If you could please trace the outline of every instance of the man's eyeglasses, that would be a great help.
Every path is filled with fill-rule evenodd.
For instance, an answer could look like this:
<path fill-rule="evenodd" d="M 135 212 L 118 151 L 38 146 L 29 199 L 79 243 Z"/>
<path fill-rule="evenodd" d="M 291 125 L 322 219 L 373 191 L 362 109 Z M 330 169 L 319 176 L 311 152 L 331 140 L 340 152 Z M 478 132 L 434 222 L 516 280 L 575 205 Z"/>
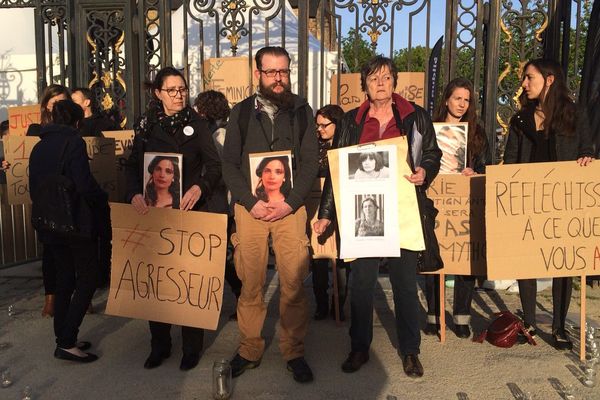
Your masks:
<path fill-rule="evenodd" d="M 164 91 L 172 98 L 178 97 L 176 96 L 179 94 L 181 94 L 182 98 L 186 96 L 188 92 L 188 88 L 168 88 L 166 89 L 160 89 L 160 91 Z"/>
<path fill-rule="evenodd" d="M 282 78 L 286 77 L 289 77 L 290 73 L 290 69 L 277 70 L 273 69 L 269 69 L 267 70 L 261 70 L 259 71 L 269 78 L 274 78 L 278 73 Z"/>
<path fill-rule="evenodd" d="M 332 122 L 330 122 L 326 124 L 318 124 L 317 122 L 316 127 L 317 131 L 319 129 L 324 129 L 326 128 L 332 124 L 334 123 Z"/>

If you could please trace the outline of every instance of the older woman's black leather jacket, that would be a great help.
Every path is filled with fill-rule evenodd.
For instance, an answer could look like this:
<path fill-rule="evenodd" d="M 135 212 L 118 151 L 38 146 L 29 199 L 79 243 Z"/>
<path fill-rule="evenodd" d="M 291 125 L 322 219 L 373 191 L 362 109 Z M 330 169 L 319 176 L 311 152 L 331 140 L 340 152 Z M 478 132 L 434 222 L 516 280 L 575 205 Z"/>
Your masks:
<path fill-rule="evenodd" d="M 415 167 L 421 166 L 426 172 L 425 183 L 417 188 L 417 194 L 425 197 L 425 190 L 437 175 L 439 170 L 442 153 L 437 144 L 434 128 L 428 113 L 422 108 L 411 102 L 410 105 L 415 109 L 399 121 L 401 113 L 396 104 L 395 116 L 397 124 L 401 131 L 407 134 L 409 146 L 411 168 L 414 172 Z M 332 148 L 339 148 L 359 144 L 361 129 L 356 119 L 359 107 L 345 114 L 341 122 L 337 127 Z M 323 190 L 319 211 L 319 219 L 335 220 L 335 207 L 330 173 L 328 172 Z M 396 102 L 401 101 L 405 102 L 403 106 L 405 111 L 408 102 L 398 96 L 393 96 Z"/>

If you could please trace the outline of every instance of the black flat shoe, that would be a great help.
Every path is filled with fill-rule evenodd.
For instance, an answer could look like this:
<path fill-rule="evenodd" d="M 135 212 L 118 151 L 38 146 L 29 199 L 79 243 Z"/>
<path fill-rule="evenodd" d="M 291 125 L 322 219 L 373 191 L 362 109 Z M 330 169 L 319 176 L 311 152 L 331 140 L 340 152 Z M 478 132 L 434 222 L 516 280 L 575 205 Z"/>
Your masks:
<path fill-rule="evenodd" d="M 438 333 L 440 329 L 440 325 L 431 323 L 427 323 L 425 329 L 424 327 L 423 332 L 425 335 L 432 336 L 438 335 Z"/>
<path fill-rule="evenodd" d="M 369 361 L 369 356 L 368 352 L 351 351 L 347 358 L 343 363 L 341 367 L 343 372 L 352 373 L 358 371 L 363 365 Z"/>
<path fill-rule="evenodd" d="M 187 354 L 182 357 L 180 365 L 180 370 L 185 371 L 191 370 L 197 366 L 199 362 L 200 356 L 199 354 Z"/>
<path fill-rule="evenodd" d="M 554 332 L 552 336 L 554 341 L 553 346 L 558 350 L 570 350 L 574 347 L 572 343 L 569 339 L 564 329 L 559 329 Z"/>
<path fill-rule="evenodd" d="M 466 325 L 459 324 L 455 325 L 455 333 L 457 337 L 464 339 L 468 338 L 471 336 L 471 332 L 469 326 L 467 325 Z"/>
<path fill-rule="evenodd" d="M 94 354 L 90 353 L 84 353 L 87 355 L 83 357 L 78 356 L 67 351 L 61 348 L 57 347 L 55 350 L 54 355 L 55 358 L 69 361 L 73 361 L 83 363 L 89 363 L 97 360 L 98 356 Z"/>
<path fill-rule="evenodd" d="M 90 349 L 92 345 L 91 342 L 87 341 L 80 341 L 76 343 L 76 347 L 80 350 L 83 351 Z"/>
<path fill-rule="evenodd" d="M 412 378 L 418 378 L 423 376 L 424 372 L 423 367 L 419 360 L 418 355 L 414 354 L 410 354 L 400 357 L 402 358 L 403 368 L 406 375 Z"/>
<path fill-rule="evenodd" d="M 144 368 L 147 369 L 152 369 L 157 367 L 161 365 L 164 359 L 167 359 L 170 355 L 170 351 L 166 352 L 158 352 L 152 351 L 149 356 L 146 360 L 144 364 Z"/>
<path fill-rule="evenodd" d="M 318 309 L 315 313 L 313 318 L 315 319 L 313 320 L 322 320 L 327 318 L 328 314 L 326 309 L 324 310 L 321 309 L 321 310 Z"/>

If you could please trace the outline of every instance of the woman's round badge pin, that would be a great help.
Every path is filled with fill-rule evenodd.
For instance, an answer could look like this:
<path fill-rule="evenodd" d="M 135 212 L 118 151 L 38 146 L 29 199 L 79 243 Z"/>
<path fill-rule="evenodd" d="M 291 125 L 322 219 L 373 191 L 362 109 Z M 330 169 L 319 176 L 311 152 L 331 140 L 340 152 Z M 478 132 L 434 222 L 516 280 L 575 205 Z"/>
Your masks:
<path fill-rule="evenodd" d="M 193 127 L 189 126 L 185 126 L 183 129 L 183 133 L 187 136 L 189 136 L 193 135 L 194 131 Z"/>

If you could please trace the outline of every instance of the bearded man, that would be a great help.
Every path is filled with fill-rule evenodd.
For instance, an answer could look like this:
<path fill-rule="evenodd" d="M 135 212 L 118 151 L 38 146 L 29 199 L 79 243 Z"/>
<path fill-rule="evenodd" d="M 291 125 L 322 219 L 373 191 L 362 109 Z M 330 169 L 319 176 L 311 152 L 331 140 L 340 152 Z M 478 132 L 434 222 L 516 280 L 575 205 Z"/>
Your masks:
<path fill-rule="evenodd" d="M 239 350 L 231 363 L 233 378 L 241 375 L 245 370 L 259 367 L 266 344 L 261 334 L 267 310 L 263 295 L 269 250 L 269 235 L 272 240 L 280 283 L 280 350 L 294 379 L 299 382 L 313 381 L 313 374 L 304 357 L 304 341 L 308 328 L 308 300 L 302 284 L 309 272 L 308 239 L 306 235 L 306 212 L 304 204 L 318 172 L 318 144 L 314 129 L 312 110 L 306 101 L 291 92 L 290 75 L 290 56 L 284 48 L 268 46 L 261 49 L 255 54 L 256 68 L 254 73 L 259 82 L 259 91 L 235 106 L 230 114 L 223 151 L 222 173 L 233 199 L 236 230 L 231 239 L 235 248 L 234 259 L 236 271 L 243 284 L 237 307 L 238 326 L 241 338 Z M 250 154 L 291 150 L 293 181 L 293 187 L 284 200 L 267 202 L 259 199 L 252 193 L 251 176 L 257 172 L 250 169 Z"/>

